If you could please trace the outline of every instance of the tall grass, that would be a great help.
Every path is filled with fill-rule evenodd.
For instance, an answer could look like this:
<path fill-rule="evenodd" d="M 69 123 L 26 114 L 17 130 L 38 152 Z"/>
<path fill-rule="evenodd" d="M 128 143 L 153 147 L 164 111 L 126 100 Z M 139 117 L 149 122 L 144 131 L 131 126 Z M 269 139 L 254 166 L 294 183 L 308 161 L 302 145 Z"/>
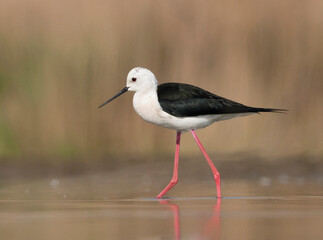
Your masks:
<path fill-rule="evenodd" d="M 255 0 L 241 1 L 168 1 L 68 0 L 45 1 L 40 0 L 0 1 L 0 156 L 100 155 L 111 154 L 133 154 L 172 153 L 175 132 L 156 127 L 142 121 L 132 109 L 130 93 L 98 111 L 97 106 L 124 87 L 126 75 L 130 69 L 136 66 L 146 67 L 153 71 L 160 82 L 187 82 L 248 105 L 290 109 L 287 114 L 265 114 L 218 123 L 199 133 L 209 152 L 250 152 L 271 157 L 298 154 L 308 154 L 312 156 L 322 156 L 323 152 L 323 93 L 323 2 L 315 0 L 301 1 L 259 1 Z M 198 151 L 191 138 L 184 138 L 182 152 L 188 154 Z"/>

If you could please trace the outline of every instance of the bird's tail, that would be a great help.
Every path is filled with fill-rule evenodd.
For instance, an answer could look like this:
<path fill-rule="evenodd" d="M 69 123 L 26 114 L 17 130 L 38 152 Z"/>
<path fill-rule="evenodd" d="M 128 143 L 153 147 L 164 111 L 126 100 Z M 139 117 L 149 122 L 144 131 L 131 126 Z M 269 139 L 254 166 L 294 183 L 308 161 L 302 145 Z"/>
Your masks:
<path fill-rule="evenodd" d="M 266 112 L 271 112 L 280 113 L 284 113 L 289 110 L 284 109 L 280 109 L 266 108 L 253 108 L 253 111 L 257 113 Z"/>

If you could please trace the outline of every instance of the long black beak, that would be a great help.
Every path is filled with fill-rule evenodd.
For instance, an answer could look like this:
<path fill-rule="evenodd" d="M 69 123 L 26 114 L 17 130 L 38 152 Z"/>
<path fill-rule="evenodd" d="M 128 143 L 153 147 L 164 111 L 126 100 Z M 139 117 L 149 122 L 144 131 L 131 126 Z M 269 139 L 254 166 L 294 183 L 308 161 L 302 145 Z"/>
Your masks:
<path fill-rule="evenodd" d="M 110 99 L 104 103 L 99 106 L 98 108 L 100 108 L 112 101 L 126 92 L 127 92 L 129 87 L 124 87 L 126 88 L 123 88 L 120 92 Z"/>

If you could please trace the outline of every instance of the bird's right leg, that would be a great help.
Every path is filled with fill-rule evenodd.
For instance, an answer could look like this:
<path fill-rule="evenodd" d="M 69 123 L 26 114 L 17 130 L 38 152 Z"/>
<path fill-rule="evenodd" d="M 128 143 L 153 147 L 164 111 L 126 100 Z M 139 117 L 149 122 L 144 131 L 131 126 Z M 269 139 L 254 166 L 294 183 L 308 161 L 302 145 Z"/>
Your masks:
<path fill-rule="evenodd" d="M 215 167 L 213 163 L 208 155 L 205 150 L 203 146 L 197 136 L 194 130 L 192 128 L 191 132 L 195 140 L 204 156 L 212 170 L 216 184 L 217 190 L 217 197 L 219 198 L 223 197 L 221 195 L 221 193 L 220 175 L 217 169 Z"/>
<path fill-rule="evenodd" d="M 179 155 L 180 145 L 181 131 L 177 131 L 176 143 L 175 154 L 174 165 L 174 169 L 173 176 L 170 182 L 161 193 L 158 194 L 156 198 L 159 199 L 163 197 L 167 192 L 177 184 L 178 180 L 178 169 Z"/>

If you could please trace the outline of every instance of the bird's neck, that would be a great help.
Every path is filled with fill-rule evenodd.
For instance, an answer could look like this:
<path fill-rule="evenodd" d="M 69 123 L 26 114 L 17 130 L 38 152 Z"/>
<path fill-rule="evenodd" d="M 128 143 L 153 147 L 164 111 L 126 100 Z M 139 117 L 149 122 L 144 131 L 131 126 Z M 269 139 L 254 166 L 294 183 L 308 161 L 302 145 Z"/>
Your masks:
<path fill-rule="evenodd" d="M 137 97 L 135 98 L 140 99 L 153 98 L 157 97 L 157 93 L 156 89 L 151 89 L 147 90 L 149 89 L 145 90 L 143 88 L 143 90 L 135 92 L 134 97 Z"/>

